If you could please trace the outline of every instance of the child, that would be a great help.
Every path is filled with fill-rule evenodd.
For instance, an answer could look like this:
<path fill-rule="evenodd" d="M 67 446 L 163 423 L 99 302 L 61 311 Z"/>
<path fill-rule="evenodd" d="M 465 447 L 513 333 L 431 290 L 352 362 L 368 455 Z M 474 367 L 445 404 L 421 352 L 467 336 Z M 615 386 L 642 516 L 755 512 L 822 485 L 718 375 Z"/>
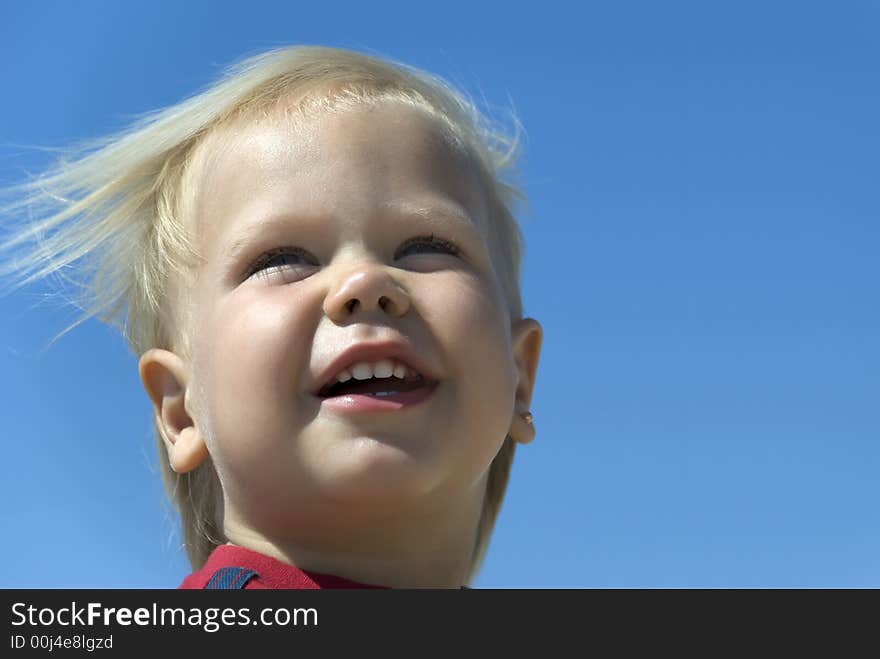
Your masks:
<path fill-rule="evenodd" d="M 5 268 L 27 281 L 53 273 L 84 256 L 93 259 L 91 314 L 119 325 L 137 356 L 141 381 L 153 405 L 160 458 L 169 492 L 181 514 L 186 547 L 195 572 L 182 581 L 182 588 L 460 587 L 471 582 L 482 560 L 505 491 L 515 443 L 528 443 L 535 433 L 529 409 L 543 336 L 539 323 L 523 316 L 518 281 L 522 237 L 510 209 L 519 192 L 500 177 L 512 162 L 516 145 L 492 130 L 472 104 L 437 78 L 400 64 L 345 50 L 294 46 L 246 59 L 206 92 L 147 118 L 128 131 L 27 185 L 18 207 L 60 204 L 6 242 L 7 251 L 34 242 L 33 248 Z"/>

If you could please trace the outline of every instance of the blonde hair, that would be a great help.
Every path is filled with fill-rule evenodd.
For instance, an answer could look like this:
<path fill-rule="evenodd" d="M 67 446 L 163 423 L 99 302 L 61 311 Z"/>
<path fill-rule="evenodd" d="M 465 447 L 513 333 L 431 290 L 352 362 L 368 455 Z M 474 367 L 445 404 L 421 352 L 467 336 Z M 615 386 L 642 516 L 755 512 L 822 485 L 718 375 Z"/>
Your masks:
<path fill-rule="evenodd" d="M 301 112 L 332 112 L 362 104 L 401 101 L 428 113 L 442 124 L 454 143 L 473 159 L 485 187 L 491 217 L 489 239 L 492 260 L 513 321 L 523 315 L 518 281 L 523 239 L 513 213 L 514 204 L 526 198 L 510 179 L 519 151 L 520 125 L 513 114 L 513 134 L 501 129 L 460 92 L 440 78 L 401 63 L 348 50 L 317 46 L 298 46 L 272 50 L 244 60 L 228 68 L 220 79 L 197 95 L 171 107 L 144 115 L 124 131 L 77 147 L 42 174 L 7 191 L 16 196 L 2 210 L 9 219 L 24 210 L 36 219 L 14 228 L 0 246 L 0 253 L 9 258 L 0 265 L 0 275 L 13 275 L 18 286 L 52 275 L 61 275 L 81 288 L 82 318 L 67 330 L 92 316 L 119 329 L 136 356 L 155 346 L 189 354 L 186 332 L 172 296 L 176 280 L 198 257 L 182 219 L 183 179 L 206 136 L 237 119 L 264 116 L 295 96 Z M 171 471 L 166 449 L 156 428 L 160 462 L 167 491 L 179 511 L 188 557 L 194 568 L 201 567 L 214 547 L 225 542 L 220 517 L 222 502 L 219 481 L 210 460 L 188 474 Z M 468 581 L 472 580 L 482 562 L 505 492 L 515 447 L 509 436 L 491 465 Z M 70 279 L 66 273 L 74 263 L 82 273 L 78 280 Z"/>

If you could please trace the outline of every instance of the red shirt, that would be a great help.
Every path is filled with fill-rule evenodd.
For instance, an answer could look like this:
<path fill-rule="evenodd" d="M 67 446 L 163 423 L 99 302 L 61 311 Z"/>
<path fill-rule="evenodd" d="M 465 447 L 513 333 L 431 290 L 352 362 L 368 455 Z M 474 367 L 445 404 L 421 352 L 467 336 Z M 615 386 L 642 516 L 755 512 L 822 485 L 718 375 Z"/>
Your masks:
<path fill-rule="evenodd" d="M 342 589 L 383 588 L 382 586 L 367 585 L 336 576 L 308 572 L 255 551 L 233 545 L 225 544 L 217 547 L 211 554 L 203 567 L 186 577 L 178 588 L 183 589 L 203 589 L 217 572 L 224 568 L 241 568 L 256 573 L 245 582 L 243 589 Z"/>

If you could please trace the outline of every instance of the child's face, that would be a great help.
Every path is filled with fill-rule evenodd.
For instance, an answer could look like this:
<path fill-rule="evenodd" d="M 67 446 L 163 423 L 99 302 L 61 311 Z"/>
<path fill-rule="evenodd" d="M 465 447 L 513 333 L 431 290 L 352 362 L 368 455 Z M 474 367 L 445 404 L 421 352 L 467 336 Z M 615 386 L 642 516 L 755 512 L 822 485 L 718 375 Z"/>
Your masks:
<path fill-rule="evenodd" d="M 440 511 L 445 505 L 479 511 L 488 469 L 518 413 L 527 409 L 541 333 L 534 320 L 512 323 L 488 252 L 486 200 L 472 163 L 448 146 L 433 120 L 409 108 L 388 105 L 297 122 L 296 131 L 282 119 L 240 124 L 214 144 L 195 177 L 194 223 L 205 262 L 192 289 L 191 363 L 185 364 L 186 414 L 192 417 L 192 436 L 205 443 L 223 485 L 227 528 L 278 538 L 291 528 L 332 530 L 368 515 L 393 515 L 408 508 Z M 343 351 L 362 343 L 398 345 L 410 350 L 437 386 L 421 402 L 378 409 L 344 405 L 354 399 L 323 399 L 315 394 L 325 372 Z M 451 253 L 442 244 L 406 241 L 431 234 L 458 247 L 460 254 Z M 254 273 L 250 270 L 268 253 L 271 260 Z"/>

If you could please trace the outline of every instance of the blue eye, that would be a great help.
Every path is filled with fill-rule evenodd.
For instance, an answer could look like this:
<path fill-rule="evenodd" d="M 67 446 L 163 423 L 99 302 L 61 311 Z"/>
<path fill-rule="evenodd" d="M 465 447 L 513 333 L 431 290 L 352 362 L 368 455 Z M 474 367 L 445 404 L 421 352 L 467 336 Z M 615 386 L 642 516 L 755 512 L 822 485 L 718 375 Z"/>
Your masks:
<path fill-rule="evenodd" d="M 460 250 L 457 246 L 450 242 L 432 235 L 415 237 L 407 240 L 394 257 L 398 258 L 411 251 L 434 253 L 448 253 L 458 257 Z"/>
<path fill-rule="evenodd" d="M 287 266 L 308 266 L 317 265 L 317 260 L 302 249 L 289 247 L 283 247 L 271 250 L 261 255 L 249 268 L 247 278 L 256 274 L 262 277 L 267 277 L 274 273 L 282 273 Z"/>

